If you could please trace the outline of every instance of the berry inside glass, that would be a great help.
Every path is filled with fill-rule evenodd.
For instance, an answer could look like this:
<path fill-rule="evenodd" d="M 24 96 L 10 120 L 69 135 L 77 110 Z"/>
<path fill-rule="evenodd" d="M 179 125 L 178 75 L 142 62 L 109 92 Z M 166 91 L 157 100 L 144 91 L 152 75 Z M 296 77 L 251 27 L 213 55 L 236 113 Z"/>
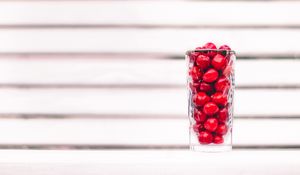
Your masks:
<path fill-rule="evenodd" d="M 190 149 L 198 151 L 213 152 L 232 150 L 232 134 L 233 112 L 234 79 L 234 74 L 235 52 L 227 45 L 223 45 L 218 48 L 214 43 L 207 43 L 203 46 L 186 52 L 186 58 L 188 71 L 187 75 L 188 99 L 189 104 L 188 107 L 188 112 L 190 123 Z"/>

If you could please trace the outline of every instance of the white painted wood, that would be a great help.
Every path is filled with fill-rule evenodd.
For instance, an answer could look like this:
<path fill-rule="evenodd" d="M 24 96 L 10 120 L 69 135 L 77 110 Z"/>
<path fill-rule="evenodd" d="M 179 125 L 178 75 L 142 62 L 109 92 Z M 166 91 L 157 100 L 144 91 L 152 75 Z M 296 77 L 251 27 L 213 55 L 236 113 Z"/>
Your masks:
<path fill-rule="evenodd" d="M 91 145 L 95 144 L 102 145 L 129 145 L 127 146 L 142 145 L 146 146 L 153 145 L 161 146 L 174 145 L 188 145 L 189 141 L 188 131 L 189 127 L 188 117 L 185 119 L 64 119 L 34 119 L 30 120 L 20 119 L 1 119 L 0 126 L 1 130 L 0 135 L 1 137 L 0 144 L 83 144 Z M 291 120 L 285 119 L 235 119 L 233 129 L 233 145 L 251 145 L 262 146 L 267 145 L 271 146 L 282 145 L 300 145 L 300 119 L 295 119 Z"/>
<path fill-rule="evenodd" d="M 27 114 L 35 113 L 42 114 L 101 114 L 127 115 L 142 114 L 154 116 L 169 115 L 180 116 L 185 116 L 187 112 L 187 92 L 183 89 L 148 89 L 148 90 L 136 88 L 130 89 L 107 88 L 99 89 L 78 89 L 74 88 L 54 89 L 11 89 L 2 88 L 0 92 L 0 113 L 4 114 L 8 113 Z M 282 116 L 299 115 L 298 99 L 300 98 L 300 90 L 236 90 L 235 107 L 236 115 L 243 116 L 253 115 L 266 116 Z"/>
<path fill-rule="evenodd" d="M 186 78 L 186 65 L 184 60 L 174 60 L 152 59 L 141 58 L 139 59 L 131 59 L 127 57 L 117 59 L 77 58 L 73 59 L 64 57 L 42 57 L 27 58 L 0 58 L 0 84 L 35 85 L 112 85 L 149 85 L 153 86 L 158 85 L 166 85 L 185 86 Z M 236 60 L 236 86 L 300 86 L 300 79 L 295 77 L 300 74 L 300 60 Z"/>
<path fill-rule="evenodd" d="M 154 174 L 165 175 L 179 175 L 183 174 L 198 175 L 199 172 L 209 175 L 217 175 L 227 173 L 234 175 L 248 175 L 252 174 L 261 175 L 269 174 L 276 175 L 286 174 L 293 175 L 298 175 L 300 172 L 299 166 L 300 158 L 300 153 L 298 150 L 294 151 L 234 151 L 226 153 L 219 153 L 213 154 L 185 151 L 146 151 L 142 150 L 124 151 L 115 150 L 113 151 L 48 151 L 44 150 L 40 151 L 10 150 L 0 151 L 0 172 L 4 175 L 17 175 L 21 172 L 25 172 L 32 175 L 61 175 L 65 174 L 80 175 L 84 174 L 88 175 L 109 174 L 139 175 L 141 174 L 150 175 Z"/>
<path fill-rule="evenodd" d="M 146 59 L 142 58 L 138 59 L 132 59 L 128 57 L 123 57 L 119 59 L 85 58 L 65 58 L 61 57 L 55 58 L 33 58 L 29 59 L 23 58 L 16 59 L 10 58 L 0 58 L 0 84 L 62 84 L 105 85 L 111 84 L 120 85 L 135 85 L 139 84 L 154 85 L 158 84 L 175 85 L 185 85 L 186 69 L 186 65 L 184 60 L 173 60 L 151 59 Z"/>
<path fill-rule="evenodd" d="M 127 1 L 123 2 L 117 1 L 61 1 L 44 1 L 40 2 L 36 1 L 5 1 L 0 3 L 0 25 L 39 25 L 43 24 L 50 25 L 54 25 L 61 24 L 66 25 L 70 24 L 89 25 L 171 25 L 214 26 L 253 26 L 257 25 L 268 26 L 272 25 L 281 26 L 300 26 L 300 12 L 299 14 L 300 3 L 296 1 L 290 2 L 238 2 L 219 2 L 171 1 L 151 1 L 151 3 L 146 1 Z"/>
<path fill-rule="evenodd" d="M 0 53 L 34 53 L 38 52 L 57 53 L 84 53 L 89 52 L 130 53 L 136 52 L 141 53 L 157 53 L 173 55 L 183 55 L 187 49 L 192 49 L 209 41 L 215 42 L 217 44 L 228 44 L 240 55 L 260 55 L 293 56 L 298 57 L 300 53 L 298 42 L 300 39 L 299 30 L 297 29 L 216 29 L 210 29 L 206 28 L 200 29 L 184 29 L 180 30 L 171 28 L 167 29 L 118 29 L 116 28 L 88 29 L 9 29 L 2 28 L 0 31 L 0 40 L 3 44 L 0 48 Z M 277 42 L 279 41 L 289 47 L 284 47 Z"/>
<path fill-rule="evenodd" d="M 247 86 L 269 86 L 267 85 L 280 86 L 284 85 L 299 86 L 300 84 L 300 79 L 296 78 L 300 73 L 299 67 L 300 61 L 295 59 L 287 60 L 278 60 L 273 59 L 269 60 L 236 60 L 235 71 L 236 85 Z"/>

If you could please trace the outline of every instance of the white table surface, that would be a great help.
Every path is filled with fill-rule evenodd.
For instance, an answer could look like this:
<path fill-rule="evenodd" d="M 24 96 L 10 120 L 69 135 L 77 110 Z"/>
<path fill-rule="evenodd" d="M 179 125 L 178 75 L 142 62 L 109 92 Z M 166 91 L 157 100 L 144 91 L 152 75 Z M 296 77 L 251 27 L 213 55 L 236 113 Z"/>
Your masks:
<path fill-rule="evenodd" d="M 0 175 L 28 174 L 33 175 L 64 175 L 68 174 L 77 175 L 94 175 L 103 174 L 107 175 L 120 174 L 130 175 L 161 174 L 187 174 L 191 175 L 196 174 L 205 174 L 218 175 L 223 174 L 238 175 L 251 175 L 249 174 L 264 175 L 269 174 L 276 175 L 287 174 L 292 175 L 296 175 L 300 174 L 300 151 L 290 150 L 262 150 L 258 151 L 250 150 L 235 150 L 231 152 L 219 153 L 206 153 L 194 152 L 186 150 L 117 150 L 95 151 L 79 150 L 75 151 L 61 150 L 0 150 Z"/>

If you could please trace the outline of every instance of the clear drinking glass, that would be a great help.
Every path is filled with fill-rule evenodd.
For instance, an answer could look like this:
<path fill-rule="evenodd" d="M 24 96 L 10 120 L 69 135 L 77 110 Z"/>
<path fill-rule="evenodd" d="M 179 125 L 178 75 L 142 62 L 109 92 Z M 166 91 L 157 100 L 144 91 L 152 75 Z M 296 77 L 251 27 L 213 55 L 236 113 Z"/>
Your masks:
<path fill-rule="evenodd" d="M 190 149 L 197 151 L 211 152 L 228 151 L 232 149 L 232 136 L 233 114 L 233 101 L 235 84 L 234 79 L 234 64 L 236 59 L 235 52 L 231 50 L 209 49 L 201 49 L 199 50 L 193 50 L 187 51 L 185 56 L 187 65 L 188 109 L 188 115 L 190 122 Z"/>

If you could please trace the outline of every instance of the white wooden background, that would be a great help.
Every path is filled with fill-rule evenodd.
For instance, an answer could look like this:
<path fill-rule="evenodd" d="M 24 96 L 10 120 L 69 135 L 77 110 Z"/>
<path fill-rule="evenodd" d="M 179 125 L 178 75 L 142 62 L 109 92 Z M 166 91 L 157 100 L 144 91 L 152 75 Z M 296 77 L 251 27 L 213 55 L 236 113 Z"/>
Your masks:
<path fill-rule="evenodd" d="M 206 174 L 218 174 L 225 172 L 232 174 L 300 174 L 300 110 L 299 106 L 300 92 L 300 45 L 300 1 L 225 1 L 139 1 L 135 0 L 119 1 L 86 1 L 80 0 L 68 1 L 23 0 L 21 1 L 0 1 L 0 149 L 0 175 L 18 174 L 22 171 L 31 174 L 121 174 L 182 174 L 186 172 L 198 174 L 197 166 Z M 236 74 L 235 116 L 233 136 L 234 151 L 230 153 L 211 154 L 192 153 L 188 151 L 188 133 L 187 100 L 185 85 L 185 64 L 183 57 L 186 50 L 191 49 L 208 41 L 220 44 L 228 44 L 237 51 Z M 212 161 L 217 168 L 212 166 Z"/>

